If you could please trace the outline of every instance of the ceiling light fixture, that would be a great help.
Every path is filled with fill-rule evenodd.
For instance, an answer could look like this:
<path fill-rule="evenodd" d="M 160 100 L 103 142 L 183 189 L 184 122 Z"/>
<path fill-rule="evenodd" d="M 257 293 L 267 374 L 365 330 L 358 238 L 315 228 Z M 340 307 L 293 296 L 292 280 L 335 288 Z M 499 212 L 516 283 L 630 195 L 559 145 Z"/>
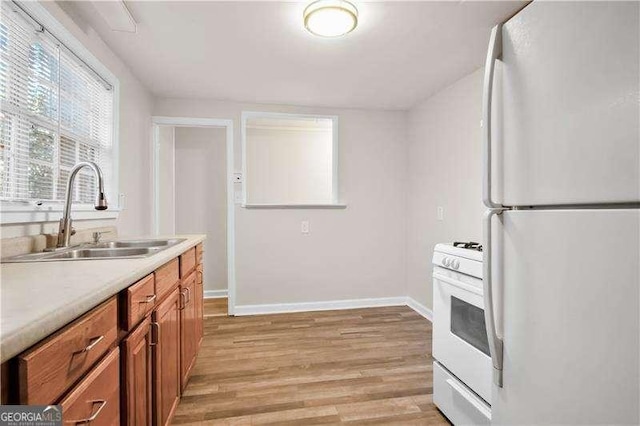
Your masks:
<path fill-rule="evenodd" d="M 338 37 L 346 34 L 352 31 L 358 25 L 358 10 L 353 4 L 345 0 L 317 0 L 306 7 L 303 13 L 304 23 L 305 28 L 311 33 L 318 36 L 327 37 Z"/>

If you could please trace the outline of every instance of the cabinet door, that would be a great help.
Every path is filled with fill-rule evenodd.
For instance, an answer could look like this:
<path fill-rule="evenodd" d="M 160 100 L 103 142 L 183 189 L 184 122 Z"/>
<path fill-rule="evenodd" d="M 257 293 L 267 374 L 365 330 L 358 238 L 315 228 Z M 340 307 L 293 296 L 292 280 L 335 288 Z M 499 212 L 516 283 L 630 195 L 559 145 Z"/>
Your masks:
<path fill-rule="evenodd" d="M 123 392 L 123 424 L 131 426 L 146 426 L 151 424 L 152 414 L 151 359 L 151 345 L 156 344 L 151 341 L 151 321 L 148 316 L 123 342 L 124 375 Z"/>
<path fill-rule="evenodd" d="M 197 265 L 196 273 L 195 294 L 194 298 L 196 311 L 196 326 L 197 348 L 199 348 L 201 344 L 203 337 L 203 322 L 204 296 L 203 273 L 203 267 L 202 263 Z"/>
<path fill-rule="evenodd" d="M 180 287 L 182 303 L 181 310 L 181 383 L 183 391 L 187 384 L 190 372 L 194 364 L 199 340 L 198 331 L 196 324 L 197 315 L 196 300 L 196 275 L 195 271 L 184 279 Z"/>
<path fill-rule="evenodd" d="M 155 334 L 154 339 L 157 343 L 153 346 L 153 363 L 154 425 L 169 425 L 179 401 L 180 393 L 180 295 L 179 288 L 175 288 L 163 302 L 157 307 L 152 316 L 154 330 Z"/>

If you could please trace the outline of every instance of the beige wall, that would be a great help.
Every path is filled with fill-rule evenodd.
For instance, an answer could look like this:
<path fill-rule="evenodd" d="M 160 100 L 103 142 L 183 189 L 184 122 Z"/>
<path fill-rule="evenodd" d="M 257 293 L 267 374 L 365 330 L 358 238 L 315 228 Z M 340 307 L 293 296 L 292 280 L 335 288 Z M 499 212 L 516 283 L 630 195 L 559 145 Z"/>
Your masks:
<path fill-rule="evenodd" d="M 41 2 L 42 5 L 104 65 L 119 79 L 120 85 L 119 120 L 120 127 L 119 136 L 120 185 L 119 192 L 126 195 L 125 210 L 120 213 L 117 223 L 120 234 L 148 234 L 152 231 L 150 227 L 151 195 L 150 189 L 151 181 L 150 142 L 152 98 L 145 88 L 133 75 L 122 61 L 117 57 L 94 31 L 73 14 L 73 9 L 63 11 L 57 2 Z M 57 223 L 32 224 L 6 225 L 1 227 L 2 238 L 36 234 L 42 232 L 57 232 Z M 75 222 L 76 228 L 100 226 L 114 222 L 101 220 L 99 221 Z M 112 200 L 114 206 L 118 200 Z"/>
<path fill-rule="evenodd" d="M 175 127 L 175 233 L 181 234 L 207 233 L 207 238 L 204 243 L 204 290 L 227 290 L 227 251 L 226 218 L 227 214 L 226 163 L 226 128 L 203 128 Z"/>
<path fill-rule="evenodd" d="M 482 237 L 481 222 L 483 210 L 481 199 L 481 96 L 483 72 L 479 69 L 415 107 L 409 112 L 408 125 L 408 153 L 407 244 L 407 289 L 408 295 L 427 307 L 432 308 L 431 258 L 435 244 L 457 240 L 472 240 L 480 242 Z M 437 220 L 437 209 L 440 205 L 444 210 L 444 221 Z"/>
<path fill-rule="evenodd" d="M 286 203 L 295 204 L 327 204 L 332 202 L 333 191 L 332 178 L 333 142 L 331 128 L 325 130 L 317 129 L 250 128 L 246 130 L 247 177 L 247 203 L 262 204 Z"/>
<path fill-rule="evenodd" d="M 339 115 L 339 141 L 340 199 L 349 205 L 345 210 L 251 210 L 236 206 L 236 255 L 237 305 L 303 302 L 398 296 L 406 295 L 405 254 L 406 113 L 394 112 L 277 106 L 180 99 L 156 99 L 153 115 L 234 119 L 235 171 L 241 170 L 240 115 L 243 110 L 332 115 Z M 301 235 L 300 228 L 302 220 L 309 220 L 311 232 L 308 236 Z"/>
<path fill-rule="evenodd" d="M 176 233 L 175 212 L 175 187 L 174 183 L 175 175 L 175 127 L 171 126 L 158 126 L 157 131 L 157 141 L 158 171 L 157 175 L 159 180 L 158 185 L 159 189 L 158 194 L 157 229 L 159 235 L 172 235 Z"/>

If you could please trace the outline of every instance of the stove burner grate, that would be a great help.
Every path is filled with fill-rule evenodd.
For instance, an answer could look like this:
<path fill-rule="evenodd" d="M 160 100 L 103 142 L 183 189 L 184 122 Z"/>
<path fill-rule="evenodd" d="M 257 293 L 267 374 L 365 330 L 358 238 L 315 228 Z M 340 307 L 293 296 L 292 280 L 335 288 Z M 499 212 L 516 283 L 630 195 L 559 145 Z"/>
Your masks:
<path fill-rule="evenodd" d="M 455 247 L 467 249 L 474 250 L 482 252 L 482 245 L 479 243 L 471 241 L 467 242 L 454 242 L 453 245 Z"/>

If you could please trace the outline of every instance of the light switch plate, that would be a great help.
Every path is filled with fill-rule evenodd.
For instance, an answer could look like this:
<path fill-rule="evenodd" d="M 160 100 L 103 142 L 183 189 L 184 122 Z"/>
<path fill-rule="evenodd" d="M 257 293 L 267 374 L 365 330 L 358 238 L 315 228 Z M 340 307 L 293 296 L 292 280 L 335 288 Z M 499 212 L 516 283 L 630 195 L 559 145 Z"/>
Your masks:
<path fill-rule="evenodd" d="M 437 209 L 437 219 L 440 221 L 444 221 L 444 209 L 442 206 L 438 206 Z"/>
<path fill-rule="evenodd" d="M 302 234 L 307 235 L 310 233 L 309 221 L 305 221 L 307 220 L 301 222 L 301 232 Z"/>

